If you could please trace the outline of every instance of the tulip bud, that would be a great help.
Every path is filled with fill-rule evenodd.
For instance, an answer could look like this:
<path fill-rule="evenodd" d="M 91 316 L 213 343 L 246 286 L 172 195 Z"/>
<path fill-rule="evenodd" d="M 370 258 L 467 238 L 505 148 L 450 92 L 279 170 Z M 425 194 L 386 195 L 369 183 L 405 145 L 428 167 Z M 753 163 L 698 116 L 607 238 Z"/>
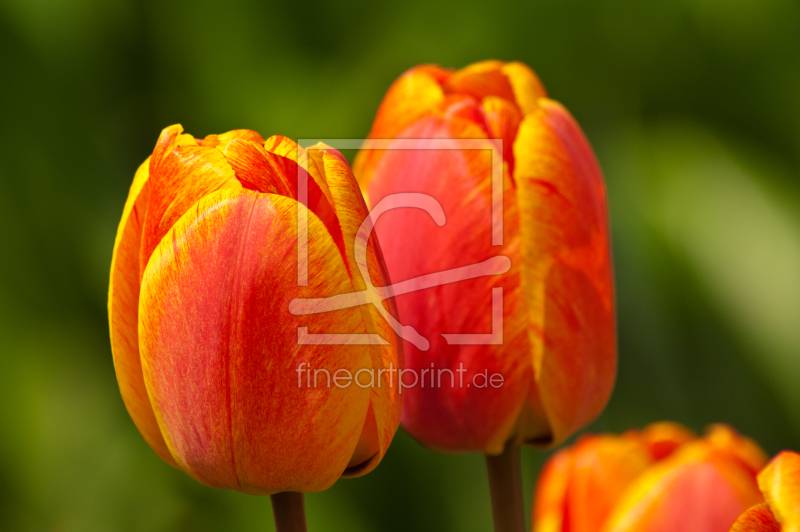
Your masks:
<path fill-rule="evenodd" d="M 682 426 L 671 423 L 656 423 L 641 431 L 630 431 L 621 435 L 584 435 L 574 446 L 557 452 L 543 468 L 535 491 L 532 530 L 538 532 L 649 532 L 672 530 L 690 530 L 698 532 L 727 532 L 743 510 L 762 501 L 756 481 L 756 475 L 766 462 L 766 457 L 758 445 L 724 425 L 713 425 L 704 437 L 698 438 Z"/>
<path fill-rule="evenodd" d="M 421 443 L 445 452 L 478 451 L 493 455 L 501 453 L 507 441 L 553 447 L 595 418 L 606 406 L 616 375 L 616 350 L 614 296 L 605 188 L 601 172 L 591 148 L 573 117 L 558 103 L 549 99 L 536 75 L 525 64 L 484 61 L 454 72 L 430 64 L 409 70 L 392 85 L 379 108 L 369 139 L 390 139 L 382 144 L 368 140 L 358 155 L 353 168 L 371 206 L 398 193 L 416 193 L 434 197 L 445 214 L 440 220 L 419 209 L 396 209 L 383 216 L 375 225 L 395 288 L 404 283 L 414 289 L 398 291 L 397 303 L 402 323 L 418 332 L 427 342 L 413 342 L 404 334 L 404 348 L 408 377 L 402 424 Z M 489 139 L 482 149 L 474 140 Z M 458 139 L 449 145 L 441 139 Z"/>
<path fill-rule="evenodd" d="M 341 154 L 322 145 L 306 151 L 284 136 L 265 139 L 253 131 L 239 130 L 195 140 L 178 125 L 164 129 L 152 155 L 137 171 L 122 216 L 113 251 L 108 303 L 113 358 L 123 400 L 140 433 L 159 456 L 206 485 L 256 494 L 321 491 L 343 476 L 358 476 L 372 470 L 383 456 L 399 424 L 401 397 L 384 369 L 397 369 L 403 356 L 395 336 L 372 307 L 361 305 L 324 313 L 297 316 L 289 310 L 292 300 L 327 297 L 362 290 L 366 286 L 352 252 L 360 225 L 368 213 L 349 166 Z M 366 262 L 373 285 L 389 284 L 375 237 L 366 243 Z M 369 334 L 382 336 L 381 344 L 337 345 L 336 334 Z M 307 273 L 298 263 L 298 246 L 307 254 Z M 321 336 L 322 341 L 300 342 L 302 334 Z"/>
<path fill-rule="evenodd" d="M 767 502 L 752 507 L 742 514 L 731 529 L 731 532 L 800 532 L 800 454 L 794 452 L 784 451 L 777 455 L 758 475 L 758 484 Z"/>

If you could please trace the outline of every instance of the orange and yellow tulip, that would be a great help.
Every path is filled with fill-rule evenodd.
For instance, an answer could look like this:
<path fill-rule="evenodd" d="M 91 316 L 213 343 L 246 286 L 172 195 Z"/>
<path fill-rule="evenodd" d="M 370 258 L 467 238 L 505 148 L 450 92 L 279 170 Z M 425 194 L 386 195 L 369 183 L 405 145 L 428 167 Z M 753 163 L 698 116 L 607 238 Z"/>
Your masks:
<path fill-rule="evenodd" d="M 416 371 L 420 383 L 404 391 L 403 426 L 424 445 L 445 452 L 476 451 L 499 455 L 508 441 L 554 446 L 595 418 L 607 404 L 616 375 L 615 307 L 605 187 L 598 163 L 578 124 L 563 106 L 549 98 L 533 70 L 518 62 L 485 61 L 454 71 L 427 64 L 403 73 L 384 96 L 368 138 L 391 140 L 382 144 L 367 141 L 355 160 L 354 171 L 371 207 L 395 193 L 422 193 L 437 200 L 447 218 L 443 226 L 420 209 L 396 209 L 383 215 L 375 225 L 394 285 L 449 269 L 469 267 L 503 255 L 511 260 L 508 271 L 397 295 L 399 319 L 429 341 L 429 350 L 405 340 L 406 368 Z M 443 334 L 485 334 L 495 330 L 494 292 L 502 287 L 501 341 L 451 344 Z M 496 154 L 493 162 L 491 149 L 439 149 L 430 139 L 490 139 Z M 502 207 L 502 231 L 497 230 L 492 213 Z M 501 177 L 493 180 L 493 164 L 501 166 Z M 402 139 L 419 139 L 416 146 L 402 145 Z M 486 376 L 496 376 L 495 385 L 485 386 Z M 493 199 L 497 189 L 502 190 L 502 202 Z M 424 377 L 436 375 L 432 386 Z"/>
<path fill-rule="evenodd" d="M 766 456 L 758 445 L 724 425 L 712 425 L 705 436 L 699 438 L 681 425 L 663 422 L 652 424 L 642 431 L 632 431 L 619 435 L 584 435 L 574 446 L 557 452 L 543 468 L 534 494 L 533 532 L 657 532 L 666 531 L 727 532 L 744 510 L 763 501 L 755 478 L 766 462 Z"/>
<path fill-rule="evenodd" d="M 800 532 L 800 454 L 788 451 L 784 451 L 776 456 L 758 475 L 758 484 L 767 502 L 752 507 L 741 516 L 734 525 L 730 532 Z"/>
<path fill-rule="evenodd" d="M 285 137 L 275 135 L 265 141 L 257 132 L 240 130 L 196 140 L 177 125 L 164 129 L 152 154 L 136 172 L 117 232 L 112 261 L 108 302 L 113 358 L 121 393 L 131 417 L 149 445 L 162 458 L 206 485 L 257 494 L 322 491 L 342 476 L 357 476 L 372 470 L 382 458 L 398 426 L 401 404 L 397 389 L 384 373 L 371 385 L 331 385 L 329 380 L 310 386 L 300 367 L 329 372 L 396 367 L 402 362 L 402 352 L 394 334 L 371 307 L 361 306 L 310 316 L 294 316 L 288 309 L 293 298 L 318 298 L 365 289 L 353 253 L 358 230 L 368 211 L 349 166 L 341 154 L 320 144 L 307 152 Z M 298 345 L 299 326 L 321 334 L 377 333 L 387 341 L 380 345 Z M 377 243 L 373 237 L 367 242 L 367 260 L 372 283 L 385 284 L 387 278 Z M 298 286 L 298 232 L 302 229 L 308 236 L 308 286 Z M 298 174 L 307 178 L 307 189 L 298 187 Z M 307 192 L 307 203 L 298 202 L 298 189 Z M 307 224 L 298 222 L 298 210 L 307 213 Z"/>

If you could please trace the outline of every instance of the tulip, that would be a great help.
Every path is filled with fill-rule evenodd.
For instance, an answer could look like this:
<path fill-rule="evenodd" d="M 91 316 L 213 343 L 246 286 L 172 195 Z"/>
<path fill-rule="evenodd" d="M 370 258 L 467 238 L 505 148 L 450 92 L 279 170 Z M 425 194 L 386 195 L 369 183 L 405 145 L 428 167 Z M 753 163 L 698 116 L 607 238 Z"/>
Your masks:
<path fill-rule="evenodd" d="M 731 529 L 731 532 L 800 532 L 800 454 L 794 452 L 784 451 L 776 456 L 758 475 L 758 484 L 767 502 L 752 507 L 742 514 Z"/>
<path fill-rule="evenodd" d="M 400 321 L 427 341 L 419 342 L 404 334 L 405 363 L 416 374 L 407 378 L 402 425 L 419 442 L 440 452 L 480 452 L 515 462 L 516 445 L 555 446 L 598 416 L 608 401 L 616 374 L 615 311 L 607 209 L 603 177 L 591 148 L 575 120 L 563 106 L 549 98 L 533 70 L 518 62 L 485 61 L 454 71 L 426 64 L 409 70 L 392 85 L 380 105 L 368 139 L 389 139 L 383 143 L 367 140 L 356 158 L 353 169 L 371 207 L 398 193 L 418 193 L 434 198 L 443 210 L 445 222 L 419 209 L 396 209 L 383 215 L 375 225 L 394 286 L 417 283 L 416 290 L 396 292 Z M 431 274 L 483 264 L 502 256 L 511 264 L 503 271 L 430 287 Z M 488 139 L 489 149 L 442 148 L 429 139 Z M 517 500 L 513 511 L 517 530 L 522 513 L 521 497 L 492 488 L 495 501 Z M 494 340 L 453 344 L 448 334 L 486 334 L 491 331 Z M 490 478 L 507 479 L 516 466 L 496 464 L 489 458 Z M 494 209 L 502 209 L 502 231 L 493 218 Z M 499 178 L 494 178 L 493 165 L 502 166 Z M 423 139 L 409 146 L 403 139 Z"/>
<path fill-rule="evenodd" d="M 108 302 L 113 359 L 122 396 L 133 421 L 152 449 L 163 459 L 208 486 L 258 494 L 321 491 L 341 477 L 360 476 L 372 470 L 382 458 L 399 424 L 401 398 L 386 372 L 370 385 L 335 386 L 321 376 L 309 386 L 311 371 L 349 374 L 400 365 L 403 352 L 395 336 L 372 307 L 359 306 L 312 316 L 293 315 L 288 309 L 293 298 L 316 298 L 362 290 L 366 287 L 353 253 L 357 232 L 368 211 L 345 158 L 322 144 L 306 151 L 282 135 L 264 140 L 257 132 L 240 130 L 196 140 L 177 125 L 164 129 L 152 154 L 136 172 L 117 233 L 112 261 Z M 299 344 L 298 327 L 320 334 L 379 333 L 384 339 L 381 345 Z M 375 237 L 368 241 L 367 260 L 372 283 L 380 286 L 388 281 Z M 307 233 L 307 286 L 298 286 L 298 231 Z M 298 201 L 302 189 L 308 201 Z M 304 213 L 308 223 L 297 223 Z"/>
<path fill-rule="evenodd" d="M 651 425 L 642 431 L 630 431 L 621 435 L 584 435 L 576 444 L 553 455 L 542 470 L 534 495 L 533 532 L 651 532 L 660 531 L 727 532 L 744 510 L 763 501 L 755 478 L 766 462 L 766 456 L 758 445 L 724 425 L 712 425 L 704 437 L 698 437 L 681 425 L 661 422 Z"/>
<path fill-rule="evenodd" d="M 444 378 L 441 385 L 408 387 L 402 424 L 419 441 L 439 451 L 501 453 L 508 439 L 555 446 L 600 413 L 610 396 L 616 369 L 613 288 L 604 183 L 592 150 L 574 120 L 560 104 L 548 99 L 536 75 L 523 64 L 484 61 L 455 72 L 428 65 L 409 70 L 391 86 L 380 107 L 369 138 L 502 138 L 504 239 L 502 247 L 492 247 L 490 167 L 486 150 L 391 150 L 361 150 L 353 167 L 371 205 L 396 192 L 420 192 L 434 197 L 441 204 L 448 222 L 437 229 L 426 214 L 412 208 L 386 213 L 375 225 L 393 283 L 502 255 L 511 258 L 511 269 L 506 275 L 474 279 L 401 295 L 396 298 L 401 321 L 414 327 L 431 343 L 428 353 L 405 341 L 406 367 L 420 371 L 431 366 L 456 370 L 463 364 L 467 384 L 476 373 L 502 374 L 502 387 L 461 387 Z M 490 296 L 492 287 L 503 287 L 503 345 L 449 345 L 441 333 L 476 333 L 491 330 Z"/>

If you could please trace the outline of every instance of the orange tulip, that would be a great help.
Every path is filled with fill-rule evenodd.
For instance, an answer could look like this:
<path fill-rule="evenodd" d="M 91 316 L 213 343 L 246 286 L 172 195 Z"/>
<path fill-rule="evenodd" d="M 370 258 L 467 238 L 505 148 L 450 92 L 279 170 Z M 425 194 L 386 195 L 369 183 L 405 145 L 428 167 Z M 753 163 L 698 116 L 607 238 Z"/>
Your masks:
<path fill-rule="evenodd" d="M 379 108 L 369 139 L 394 139 L 384 144 L 366 143 L 355 160 L 354 171 L 371 206 L 396 193 L 420 193 L 435 198 L 447 219 L 443 225 L 421 209 L 398 209 L 385 213 L 375 225 L 394 286 L 407 281 L 427 288 L 397 295 L 400 322 L 415 329 L 427 342 L 412 342 L 404 335 L 406 365 L 420 381 L 408 377 L 402 425 L 421 442 L 440 451 L 478 451 L 493 455 L 501 453 L 507 441 L 555 446 L 601 413 L 613 388 L 616 371 L 614 297 L 605 188 L 601 172 L 591 148 L 574 119 L 562 105 L 548 98 L 537 76 L 524 64 L 484 61 L 454 72 L 430 64 L 410 69 L 392 85 Z M 511 259 L 508 269 L 430 288 L 440 280 L 419 277 L 456 268 L 468 268 L 500 257 Z M 448 148 L 429 139 L 499 139 L 486 143 L 495 149 Z M 488 334 L 492 331 L 492 341 L 452 343 L 447 334 Z M 494 313 L 495 294 L 502 294 L 502 306 Z M 401 139 L 427 139 L 410 146 Z M 502 171 L 495 180 L 493 164 Z M 503 209 L 495 221 L 494 209 Z"/>
<path fill-rule="evenodd" d="M 794 452 L 784 451 L 776 456 L 758 475 L 758 484 L 767 502 L 752 507 L 741 516 L 734 525 L 730 532 L 800 532 L 800 454 Z"/>
<path fill-rule="evenodd" d="M 656 423 L 641 431 L 632 431 L 619 435 L 589 435 L 581 437 L 576 444 L 555 454 L 547 463 L 541 473 L 534 497 L 533 532 L 726 532 L 746 508 L 763 501 L 756 482 L 756 475 L 766 462 L 766 456 L 757 444 L 724 425 L 712 425 L 704 437 L 699 438 L 682 426 L 671 423 Z"/>
<path fill-rule="evenodd" d="M 114 246 L 109 291 L 110 332 L 115 368 L 123 399 L 138 429 L 157 455 L 206 485 L 256 494 L 322 491 L 342 476 L 359 476 L 373 469 L 382 458 L 399 424 L 401 398 L 385 373 L 369 385 L 363 373 L 359 384 L 335 385 L 324 374 L 309 387 L 311 370 L 333 374 L 399 366 L 402 355 L 396 338 L 372 307 L 360 306 L 312 316 L 294 316 L 288 308 L 294 298 L 323 297 L 365 289 L 353 253 L 358 228 L 368 211 L 345 158 L 322 144 L 307 152 L 282 135 L 264 139 L 253 131 L 239 130 L 195 140 L 178 125 L 164 129 L 151 157 L 138 168 L 125 206 Z M 319 335 L 361 333 L 382 335 L 385 345 L 299 345 L 299 326 Z M 372 284 L 386 284 L 380 251 L 374 238 L 368 242 L 367 259 Z M 298 234 L 308 232 L 308 286 L 298 286 Z M 307 178 L 307 203 L 298 202 L 298 174 Z M 307 224 L 298 223 L 298 214 L 307 213 Z"/>

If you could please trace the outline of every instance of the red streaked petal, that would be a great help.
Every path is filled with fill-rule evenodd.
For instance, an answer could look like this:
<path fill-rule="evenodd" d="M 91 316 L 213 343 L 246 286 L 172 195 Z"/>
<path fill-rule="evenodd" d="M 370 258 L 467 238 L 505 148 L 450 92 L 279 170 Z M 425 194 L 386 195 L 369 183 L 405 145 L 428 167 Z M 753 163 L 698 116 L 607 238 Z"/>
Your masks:
<path fill-rule="evenodd" d="M 218 149 L 195 145 L 178 147 L 166 154 L 154 173 L 152 163 L 150 170 L 150 201 L 144 223 L 140 261 L 140 273 L 143 273 L 151 254 L 166 233 L 181 216 L 207 194 L 223 188 L 241 188 L 230 165 Z"/>
<path fill-rule="evenodd" d="M 366 246 L 366 264 L 362 265 L 368 274 L 373 287 L 387 286 L 390 282 L 377 237 L 374 232 L 366 243 L 357 235 L 362 223 L 369 215 L 369 210 L 363 199 L 357 182 L 344 156 L 322 143 L 308 148 L 309 156 L 315 158 L 323 169 L 344 240 L 345 257 L 353 284 L 354 290 L 359 291 L 369 289 L 360 272 L 356 250 L 357 246 Z M 393 378 L 390 373 L 383 373 L 380 385 L 372 388 L 371 404 L 374 420 L 365 426 L 364 442 L 372 441 L 377 436 L 378 453 L 370 463 L 358 469 L 357 475 L 365 474 L 375 467 L 387 450 L 400 422 L 402 399 L 396 386 L 391 385 Z M 371 346 L 372 368 L 376 370 L 403 367 L 402 345 L 389 324 L 372 305 L 360 306 L 369 333 L 378 334 L 389 344 L 380 346 Z M 396 317 L 398 313 L 394 299 L 387 299 L 386 304 L 390 313 Z M 373 447 L 365 443 L 361 446 L 368 449 Z M 378 293 L 371 288 L 373 294 Z"/>
<path fill-rule="evenodd" d="M 652 457 L 656 460 L 661 460 L 669 456 L 682 446 L 696 439 L 697 435 L 692 431 L 680 424 L 672 422 L 656 422 L 650 424 L 640 433 L 635 436 L 640 439 L 646 444 Z"/>
<path fill-rule="evenodd" d="M 210 134 L 200 141 L 199 145 L 206 147 L 213 148 L 217 147 L 219 143 L 219 135 L 214 134 Z"/>
<path fill-rule="evenodd" d="M 304 172 L 299 176 L 306 180 L 306 174 L 312 178 L 308 183 L 308 206 L 313 212 L 317 212 L 316 206 L 320 202 L 325 202 L 321 199 L 320 192 L 329 205 L 333 204 L 333 200 L 326 181 L 321 163 L 304 148 L 300 146 L 293 140 L 283 136 L 277 135 L 266 140 L 265 149 L 269 152 L 281 156 L 284 161 L 286 171 L 295 177 L 293 182 L 297 183 L 298 172 Z"/>
<path fill-rule="evenodd" d="M 376 467 L 385 453 L 386 448 L 382 448 L 381 441 L 378 431 L 376 417 L 371 402 L 363 425 L 356 448 L 354 451 L 342 476 L 344 478 L 352 478 L 364 475 Z"/>
<path fill-rule="evenodd" d="M 416 68 L 408 71 L 399 77 L 388 90 L 379 107 L 369 135 L 370 138 L 394 138 L 416 120 L 432 111 L 444 99 L 444 93 L 439 83 L 437 72 L 426 68 Z"/>
<path fill-rule="evenodd" d="M 780 523 L 775 518 L 768 504 L 762 503 L 752 507 L 742 514 L 730 530 L 730 532 L 782 532 Z"/>
<path fill-rule="evenodd" d="M 296 199 L 296 181 L 293 174 L 289 176 L 283 164 L 282 158 L 265 150 L 262 144 L 239 139 L 234 139 L 228 142 L 220 141 L 218 146 L 232 168 L 237 178 L 244 188 L 264 193 L 270 193 Z M 295 182 L 294 187 L 291 181 Z"/>
<path fill-rule="evenodd" d="M 375 225 L 393 284 L 453 268 L 472 265 L 500 256 L 510 257 L 511 271 L 501 275 L 488 275 L 396 296 L 402 324 L 411 326 L 430 342 L 430 350 L 422 351 L 408 341 L 403 344 L 406 367 L 415 371 L 419 378 L 439 378 L 434 386 L 406 388 L 404 392 L 403 426 L 416 438 L 432 448 L 450 452 L 469 451 L 499 453 L 514 430 L 518 415 L 532 382 L 532 374 L 519 269 L 521 262 L 516 200 L 510 178 L 504 178 L 504 246 L 492 247 L 492 182 L 489 150 L 397 150 L 387 149 L 375 170 L 375 177 L 368 190 L 369 200 L 373 206 L 385 197 L 401 192 L 422 193 L 433 197 L 441 205 L 447 221 L 440 228 L 424 210 L 413 208 L 395 209 L 385 213 Z M 419 120 L 403 133 L 410 138 L 486 138 L 485 131 L 470 120 L 458 119 L 447 120 L 433 114 Z M 492 288 L 503 288 L 503 345 L 448 345 L 442 333 L 492 333 Z M 500 388 L 470 386 L 477 374 L 503 375 L 504 383 Z"/>
<path fill-rule="evenodd" d="M 524 116 L 538 110 L 539 98 L 547 98 L 547 92 L 540 80 L 533 70 L 526 65 L 520 62 L 508 62 L 500 68 L 508 79 L 515 97 L 515 101 Z"/>
<path fill-rule="evenodd" d="M 482 101 L 481 105 L 484 111 L 485 119 L 489 129 L 491 138 L 498 138 L 503 140 L 503 158 L 507 162 L 509 174 L 513 176 L 514 164 L 513 149 L 519 126 L 522 118 L 518 108 L 512 103 L 502 98 L 493 96 L 488 96 Z"/>
<path fill-rule="evenodd" d="M 794 452 L 784 451 L 776 456 L 763 470 L 758 476 L 758 484 L 775 516 L 782 525 L 784 532 L 800 532 L 800 454 Z"/>
<path fill-rule="evenodd" d="M 445 79 L 445 71 L 428 67 L 419 67 L 406 72 L 392 84 L 381 102 L 368 138 L 395 138 L 418 119 L 433 112 L 444 99 L 444 93 L 439 81 Z M 381 158 L 383 150 L 366 149 L 359 152 L 353 164 L 353 171 L 361 187 L 366 190 L 374 167 Z"/>
<path fill-rule="evenodd" d="M 504 63 L 496 60 L 488 60 L 469 65 L 453 73 L 444 84 L 445 91 L 449 93 L 457 93 L 472 96 L 479 101 L 488 96 L 498 96 L 512 102 L 516 101 L 514 91 L 507 77 L 503 72 Z"/>
<path fill-rule="evenodd" d="M 623 437 L 622 436 L 591 436 L 580 439 L 572 450 L 573 462 L 567 494 L 567 505 L 569 532 L 595 532 L 600 530 L 621 496 L 631 483 L 643 473 L 653 461 L 646 447 L 642 442 Z"/>
<path fill-rule="evenodd" d="M 491 131 L 487 122 L 485 113 L 478 100 L 470 96 L 459 94 L 448 94 L 436 110 L 436 114 L 446 120 L 453 120 L 464 119 L 472 122 L 482 128 L 484 135 L 489 139 Z"/>
<path fill-rule="evenodd" d="M 551 428 L 554 444 L 561 442 L 577 429 L 587 424 L 603 410 L 612 390 L 616 372 L 616 348 L 613 286 L 605 189 L 600 169 L 589 145 L 576 122 L 560 104 L 542 99 L 540 110 L 522 120 L 514 147 L 516 184 L 519 202 L 523 268 L 523 282 L 528 310 L 530 339 L 533 345 L 532 360 L 542 405 Z"/>
<path fill-rule="evenodd" d="M 412 71 L 425 73 L 429 75 L 441 85 L 442 84 L 446 83 L 447 79 L 454 73 L 454 69 L 448 68 L 444 68 L 435 64 L 423 64 L 410 69 L 408 72 Z"/>
<path fill-rule="evenodd" d="M 163 129 L 157 142 L 150 160 L 149 174 L 151 178 L 159 173 L 159 167 L 162 163 L 164 158 L 175 149 L 181 146 L 198 146 L 197 141 L 190 134 L 183 134 L 183 128 L 181 124 L 176 124 Z"/>
<path fill-rule="evenodd" d="M 670 457 L 658 463 L 636 479 L 621 497 L 603 530 L 607 532 L 666 532 L 670 531 L 727 532 L 742 512 L 762 500 L 752 475 L 735 460 L 730 459 L 705 441 L 699 441 L 687 445 Z"/>
<path fill-rule="evenodd" d="M 728 453 L 731 457 L 740 461 L 741 465 L 749 470 L 754 475 L 761 471 L 767 463 L 768 457 L 761 447 L 751 439 L 740 435 L 730 426 L 722 424 L 715 424 L 708 427 L 707 434 L 705 439 L 721 451 Z"/>
<path fill-rule="evenodd" d="M 300 146 L 293 140 L 283 136 L 277 135 L 265 140 L 265 149 L 271 163 L 276 164 L 278 172 L 285 176 L 293 191 L 293 197 L 299 198 L 299 186 L 306 186 L 306 206 L 317 215 L 327 228 L 344 257 L 345 253 L 344 242 L 338 218 L 333 206 L 333 199 L 325 178 L 321 162 L 317 161 L 306 149 Z"/>
<path fill-rule="evenodd" d="M 370 214 L 362 196 L 358 185 L 346 160 L 338 151 L 334 150 L 323 144 L 308 147 L 309 157 L 316 159 L 323 170 L 323 174 L 331 194 L 332 202 L 343 235 L 346 260 L 356 290 L 364 290 L 366 286 L 358 271 L 355 255 L 355 247 L 357 233 L 364 219 Z M 369 271 L 376 286 L 383 283 L 386 276 L 381 270 L 374 253 L 370 255 Z M 373 236 L 370 243 L 374 243 L 377 239 Z"/>
<path fill-rule="evenodd" d="M 229 131 L 218 136 L 219 142 L 223 144 L 235 140 L 239 140 L 248 141 L 263 146 L 265 142 L 265 140 L 258 132 L 246 129 L 238 129 L 236 130 Z"/>
<path fill-rule="evenodd" d="M 539 476 L 534 494 L 532 517 L 532 531 L 537 532 L 571 532 L 567 519 L 567 493 L 570 481 L 573 464 L 572 447 L 555 453 L 544 466 Z"/>
<path fill-rule="evenodd" d="M 307 151 L 293 140 L 287 137 L 280 135 L 274 135 L 266 140 L 264 146 L 267 151 L 288 159 L 301 166 L 319 187 L 329 201 L 332 201 L 330 195 L 324 176 L 324 170 L 319 166 L 317 161 L 310 157 Z"/>
<path fill-rule="evenodd" d="M 621 496 L 631 483 L 647 469 L 653 461 L 646 446 L 642 441 L 624 436 L 600 435 L 583 436 L 572 448 L 555 454 L 545 467 L 538 484 L 534 501 L 534 518 L 533 529 L 537 532 L 595 532 L 603 530 L 603 525 Z"/>
<path fill-rule="evenodd" d="M 261 494 L 283 491 L 311 492 L 326 489 L 341 475 L 353 454 L 368 413 L 370 390 L 356 386 L 338 387 L 323 378 L 314 389 L 313 375 L 298 371 L 302 363 L 315 370 L 355 372 L 372 367 L 368 345 L 298 345 L 298 326 L 307 326 L 309 333 L 365 333 L 362 315 L 358 308 L 299 317 L 289 313 L 289 302 L 296 297 L 325 297 L 353 290 L 339 252 L 322 223 L 309 212 L 309 287 L 298 287 L 296 269 L 297 208 L 305 208 L 285 197 L 226 188 L 203 198 L 178 221 L 157 247 L 143 277 L 139 327 L 144 374 L 159 422 L 173 455 L 184 470 L 205 484 Z"/>
<path fill-rule="evenodd" d="M 263 137 L 258 133 L 254 131 L 245 129 L 240 129 L 238 130 L 234 130 L 218 135 L 214 134 L 208 135 L 200 142 L 201 146 L 212 148 L 217 147 L 221 144 L 226 144 L 233 140 L 240 140 L 252 142 L 256 144 L 263 145 L 264 141 Z"/>
<path fill-rule="evenodd" d="M 128 411 L 138 429 L 152 449 L 169 464 L 178 467 L 169 451 L 158 426 L 147 392 L 143 377 L 139 351 L 138 331 L 139 279 L 139 254 L 142 229 L 149 196 L 148 180 L 150 160 L 148 159 L 137 170 L 125 205 L 115 241 L 111 266 L 108 304 L 111 345 L 115 369 L 122 397 Z"/>
<path fill-rule="evenodd" d="M 520 444 L 525 444 L 535 447 L 548 447 L 552 441 L 552 434 L 545 410 L 542 405 L 539 391 L 533 376 L 533 368 L 531 367 L 530 384 L 515 427 L 516 441 Z M 527 324 L 524 318 L 519 320 L 524 328 Z M 530 353 L 530 347 L 528 342 L 528 353 Z M 520 312 L 524 315 L 525 309 Z"/>

